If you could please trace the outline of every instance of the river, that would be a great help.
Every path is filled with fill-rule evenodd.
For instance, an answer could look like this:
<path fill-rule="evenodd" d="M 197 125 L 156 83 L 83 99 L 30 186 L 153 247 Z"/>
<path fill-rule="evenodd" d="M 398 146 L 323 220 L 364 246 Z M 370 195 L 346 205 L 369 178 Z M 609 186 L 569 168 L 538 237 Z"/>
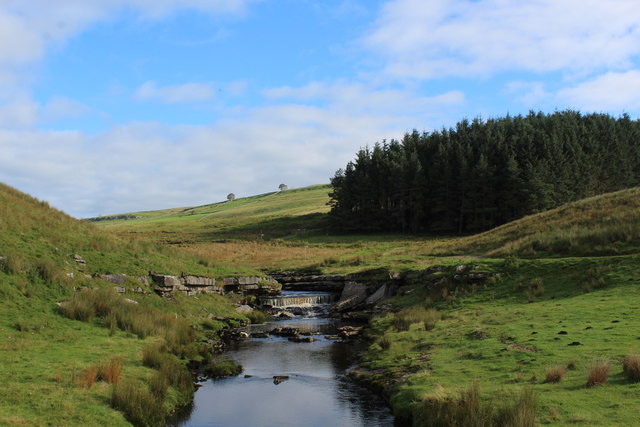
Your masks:
<path fill-rule="evenodd" d="M 234 343 L 224 354 L 244 366 L 244 372 L 236 377 L 209 380 L 201 384 L 196 393 L 192 410 L 183 420 L 174 425 L 182 427 L 214 426 L 219 427 L 285 427 L 289 426 L 346 427 L 362 426 L 371 427 L 393 426 L 393 418 L 383 399 L 348 379 L 344 373 L 354 360 L 357 349 L 354 342 L 339 343 L 325 336 L 336 335 L 337 327 L 343 325 L 337 320 L 319 316 L 312 311 L 286 320 L 274 320 L 262 325 L 253 325 L 247 328 L 247 332 L 270 331 L 277 327 L 293 327 L 312 334 L 316 341 L 299 343 L 291 342 L 285 337 L 270 335 L 266 338 L 251 338 Z M 323 294 L 295 292 L 283 295 L 283 299 L 296 298 L 306 310 L 313 309 L 311 301 L 327 302 Z M 274 381 L 274 376 L 289 377 L 280 381 Z M 278 305 L 287 306 L 285 300 Z"/>

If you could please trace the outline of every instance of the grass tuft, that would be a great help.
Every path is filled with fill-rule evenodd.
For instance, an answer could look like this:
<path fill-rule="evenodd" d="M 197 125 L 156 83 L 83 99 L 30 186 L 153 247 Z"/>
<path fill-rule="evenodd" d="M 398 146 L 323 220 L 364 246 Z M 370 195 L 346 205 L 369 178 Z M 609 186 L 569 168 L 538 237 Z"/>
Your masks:
<path fill-rule="evenodd" d="M 623 360 L 623 372 L 626 377 L 631 381 L 636 382 L 640 382 L 640 355 L 636 354 L 628 354 Z"/>
<path fill-rule="evenodd" d="M 612 367 L 611 363 L 607 360 L 598 360 L 593 363 L 588 370 L 587 375 L 587 379 L 586 386 L 591 387 L 604 385 L 608 381 L 608 376 Z"/>
<path fill-rule="evenodd" d="M 567 372 L 567 368 L 558 364 L 547 369 L 545 377 L 545 383 L 557 383 L 561 381 L 561 380 Z"/>
<path fill-rule="evenodd" d="M 162 401 L 156 398 L 142 383 L 129 381 L 125 381 L 119 384 L 114 385 L 111 398 L 111 403 L 112 407 L 124 413 L 125 417 L 135 426 L 158 426 L 163 424 L 165 415 Z"/>
<path fill-rule="evenodd" d="M 111 384 L 118 384 L 121 378 L 123 363 L 123 359 L 120 357 L 113 357 L 111 360 L 105 363 L 98 365 L 97 370 L 97 379 L 104 381 Z"/>

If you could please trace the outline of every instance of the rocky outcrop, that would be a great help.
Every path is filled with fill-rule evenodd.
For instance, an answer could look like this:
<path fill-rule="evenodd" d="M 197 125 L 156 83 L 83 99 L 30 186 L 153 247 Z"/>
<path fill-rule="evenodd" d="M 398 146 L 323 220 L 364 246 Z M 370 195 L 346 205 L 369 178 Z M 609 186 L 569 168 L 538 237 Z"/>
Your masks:
<path fill-rule="evenodd" d="M 225 293 L 231 293 L 233 292 L 245 294 L 260 295 L 267 295 L 279 293 L 283 286 L 276 280 L 272 278 L 256 276 L 241 276 L 239 277 L 228 277 L 223 280 L 223 288 Z"/>
<path fill-rule="evenodd" d="M 238 293 L 256 295 L 265 295 L 276 294 L 280 292 L 282 286 L 274 279 L 256 276 L 228 277 L 217 283 L 215 278 L 201 276 L 189 275 L 184 273 L 180 276 L 164 275 L 150 272 L 150 274 L 153 290 L 160 295 L 164 297 L 173 297 L 179 292 L 185 295 L 192 296 L 204 293 L 213 293 L 222 295 L 229 293 Z"/>
<path fill-rule="evenodd" d="M 306 275 L 286 273 L 280 274 L 271 274 L 271 277 L 281 283 L 284 289 L 289 290 L 313 291 L 336 292 L 341 292 L 345 286 L 346 283 L 352 279 L 347 275 Z"/>
<path fill-rule="evenodd" d="M 224 294 L 223 288 L 216 285 L 216 279 L 207 277 L 188 275 L 184 274 L 180 277 L 150 273 L 153 285 L 153 290 L 160 295 L 164 297 L 173 297 L 179 292 L 185 295 L 192 296 L 202 293 L 211 293 Z"/>

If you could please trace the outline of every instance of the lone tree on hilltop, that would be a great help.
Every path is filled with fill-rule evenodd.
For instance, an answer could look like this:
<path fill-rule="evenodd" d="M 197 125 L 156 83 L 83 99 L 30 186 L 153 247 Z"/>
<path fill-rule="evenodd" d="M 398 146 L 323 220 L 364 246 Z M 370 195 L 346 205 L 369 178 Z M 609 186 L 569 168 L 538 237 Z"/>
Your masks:
<path fill-rule="evenodd" d="M 280 184 L 278 188 L 279 188 L 279 191 L 283 191 L 288 189 L 288 186 L 286 184 L 282 183 L 283 184 Z"/>
<path fill-rule="evenodd" d="M 229 193 L 227 196 L 227 200 L 230 201 L 234 200 L 236 197 L 234 193 Z"/>

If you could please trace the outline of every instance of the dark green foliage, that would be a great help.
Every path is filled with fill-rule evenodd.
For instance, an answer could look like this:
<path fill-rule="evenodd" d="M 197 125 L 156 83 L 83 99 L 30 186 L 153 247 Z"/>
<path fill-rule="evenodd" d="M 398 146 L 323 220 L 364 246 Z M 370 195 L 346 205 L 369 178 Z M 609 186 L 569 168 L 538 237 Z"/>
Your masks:
<path fill-rule="evenodd" d="M 221 356 L 216 356 L 209 364 L 206 370 L 208 375 L 212 377 L 222 377 L 239 375 L 243 370 L 241 365 L 225 357 Z"/>
<path fill-rule="evenodd" d="M 253 311 L 245 314 L 248 319 L 250 320 L 251 324 L 260 324 L 264 323 L 269 320 L 270 316 L 266 313 L 262 311 L 258 310 L 253 310 Z"/>
<path fill-rule="evenodd" d="M 532 213 L 544 211 L 575 200 L 640 184 L 640 121 L 633 121 L 626 115 L 616 119 L 604 114 L 582 115 L 572 110 L 548 115 L 532 112 L 527 115 L 486 120 L 460 121 L 455 128 L 420 134 L 416 131 L 405 135 L 402 141 L 385 142 L 360 150 L 354 160 L 332 177 L 331 216 L 334 226 L 343 230 L 417 232 L 468 232 L 488 229 Z"/>

